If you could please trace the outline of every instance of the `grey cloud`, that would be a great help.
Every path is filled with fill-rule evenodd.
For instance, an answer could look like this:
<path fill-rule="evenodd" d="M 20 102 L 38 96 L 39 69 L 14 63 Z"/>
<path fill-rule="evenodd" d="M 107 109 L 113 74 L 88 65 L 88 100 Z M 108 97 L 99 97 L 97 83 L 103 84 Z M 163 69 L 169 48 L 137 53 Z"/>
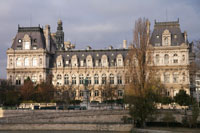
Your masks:
<path fill-rule="evenodd" d="M 132 30 L 134 26 L 134 22 L 140 17 L 145 17 L 150 19 L 151 23 L 151 28 L 153 30 L 154 20 L 161 21 L 165 21 L 168 17 L 168 21 L 180 19 L 181 29 L 188 31 L 188 36 L 190 41 L 197 39 L 199 39 L 200 32 L 200 28 L 199 24 L 200 20 L 200 1 L 198 0 L 135 0 L 0 0 L 0 23 L 1 27 L 0 32 L 0 46 L 1 44 L 0 53 L 0 78 L 6 78 L 6 50 L 11 46 L 12 38 L 16 35 L 17 29 L 17 25 L 24 26 L 33 26 L 50 24 L 52 33 L 56 31 L 58 17 L 62 19 L 65 33 L 65 40 L 70 40 L 74 43 L 76 43 L 76 47 L 82 49 L 89 45 L 96 49 L 108 47 L 108 45 L 112 45 L 115 47 L 119 47 L 123 39 L 127 39 L 130 43 L 132 39 Z M 166 19 L 166 8 L 168 16 Z"/>

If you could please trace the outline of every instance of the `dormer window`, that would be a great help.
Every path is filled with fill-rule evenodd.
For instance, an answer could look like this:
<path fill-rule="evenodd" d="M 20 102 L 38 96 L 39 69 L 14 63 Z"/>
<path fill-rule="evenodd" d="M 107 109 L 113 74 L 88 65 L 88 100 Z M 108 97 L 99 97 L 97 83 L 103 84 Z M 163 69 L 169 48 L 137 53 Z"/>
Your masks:
<path fill-rule="evenodd" d="M 35 50 L 37 49 L 37 46 L 33 46 L 32 49 Z"/>
<path fill-rule="evenodd" d="M 30 42 L 25 42 L 24 47 L 24 49 L 30 49 Z"/>
<path fill-rule="evenodd" d="M 155 46 L 160 46 L 160 43 L 155 43 Z"/>
<path fill-rule="evenodd" d="M 177 37 L 176 33 L 174 36 L 175 40 Z"/>
<path fill-rule="evenodd" d="M 37 39 L 34 39 L 33 42 L 36 43 L 37 43 Z"/>
<path fill-rule="evenodd" d="M 31 48 L 31 37 L 30 39 L 29 35 L 26 34 L 23 39 L 23 43 L 24 41 L 23 45 L 23 49 L 27 50 Z"/>
<path fill-rule="evenodd" d="M 84 60 L 81 60 L 80 62 L 80 66 L 83 67 L 84 65 Z"/>
<path fill-rule="evenodd" d="M 171 44 L 171 32 L 170 34 L 169 30 L 166 29 L 163 33 L 162 36 L 162 45 L 165 46 L 170 46 Z"/>

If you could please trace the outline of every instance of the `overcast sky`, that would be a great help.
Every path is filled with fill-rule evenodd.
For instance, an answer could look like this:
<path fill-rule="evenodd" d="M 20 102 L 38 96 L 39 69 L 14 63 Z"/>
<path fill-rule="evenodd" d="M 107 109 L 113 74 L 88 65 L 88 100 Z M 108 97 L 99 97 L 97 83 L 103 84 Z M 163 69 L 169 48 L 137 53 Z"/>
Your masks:
<path fill-rule="evenodd" d="M 149 19 L 151 23 L 151 30 L 153 30 L 154 20 L 161 21 L 176 21 L 179 17 L 182 33 L 185 29 L 188 32 L 189 42 L 200 38 L 200 0 L 0 0 L 0 49 L 0 78 L 6 78 L 6 50 L 12 45 L 11 43 L 17 32 L 18 23 L 21 26 L 37 26 L 39 25 L 44 26 L 48 23 L 51 27 L 51 32 L 56 32 L 57 20 L 60 18 L 63 22 L 63 26 L 65 34 L 65 41 L 70 40 L 71 42 L 76 44 L 76 49 L 84 49 L 88 44 L 94 49 L 103 49 L 112 44 L 116 49 L 122 47 L 122 42 L 125 38 L 130 43 L 132 39 L 132 31 L 136 20 L 140 17 L 144 17 Z"/>

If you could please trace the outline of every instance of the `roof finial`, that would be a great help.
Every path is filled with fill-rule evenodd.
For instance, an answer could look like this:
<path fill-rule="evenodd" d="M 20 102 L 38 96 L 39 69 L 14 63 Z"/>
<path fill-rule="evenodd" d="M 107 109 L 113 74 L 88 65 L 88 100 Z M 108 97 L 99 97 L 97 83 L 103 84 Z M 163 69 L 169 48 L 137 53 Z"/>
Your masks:
<path fill-rule="evenodd" d="M 62 24 L 62 22 L 60 18 L 59 19 L 57 23 L 59 24 Z"/>
<path fill-rule="evenodd" d="M 168 20 L 168 12 L 166 7 L 166 23 Z"/>

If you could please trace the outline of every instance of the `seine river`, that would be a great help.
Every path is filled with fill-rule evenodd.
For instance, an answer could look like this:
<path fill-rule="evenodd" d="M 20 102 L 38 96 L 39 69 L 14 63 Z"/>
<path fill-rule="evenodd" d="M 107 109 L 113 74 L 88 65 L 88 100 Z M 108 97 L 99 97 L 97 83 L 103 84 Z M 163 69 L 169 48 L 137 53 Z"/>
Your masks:
<path fill-rule="evenodd" d="M 104 131 L 49 131 L 41 130 L 43 131 L 36 130 L 38 131 L 0 131 L 0 133 L 121 133 L 119 132 L 110 132 L 106 131 L 108 132 Z M 129 133 L 127 132 L 120 132 L 123 133 Z"/>

